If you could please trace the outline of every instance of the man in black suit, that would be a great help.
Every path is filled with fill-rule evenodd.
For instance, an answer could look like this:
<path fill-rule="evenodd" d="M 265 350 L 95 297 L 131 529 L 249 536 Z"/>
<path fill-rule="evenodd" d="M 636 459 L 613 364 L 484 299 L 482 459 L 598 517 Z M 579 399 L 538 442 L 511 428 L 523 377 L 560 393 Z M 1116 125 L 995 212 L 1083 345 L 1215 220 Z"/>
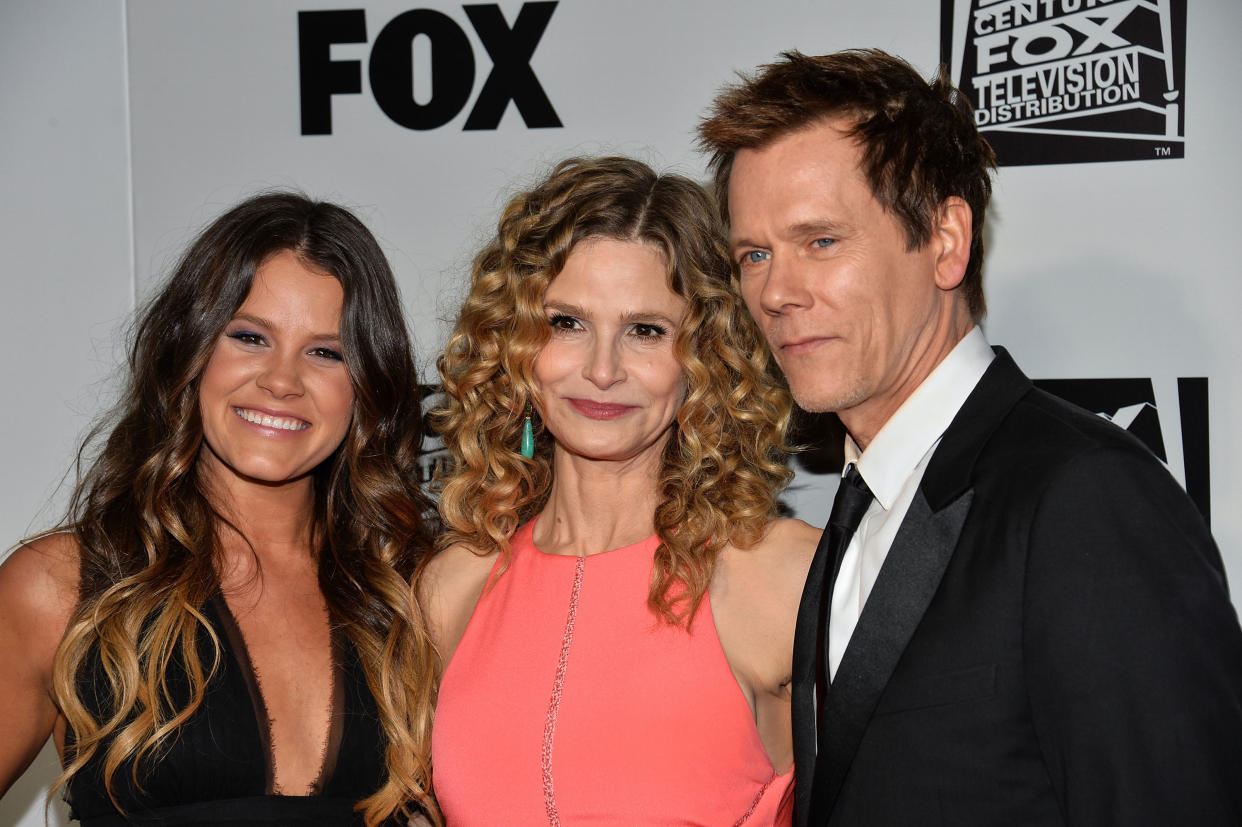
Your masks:
<path fill-rule="evenodd" d="M 983 337 L 982 230 L 994 160 L 965 103 L 943 73 L 928 84 L 905 62 L 875 50 L 816 57 L 792 53 L 719 96 L 699 135 L 711 158 L 744 296 L 802 408 L 836 412 L 847 430 L 847 470 L 799 609 L 792 688 L 798 825 L 1242 825 L 1242 633 L 1228 596 L 1218 549 L 1188 496 L 1140 443 L 1112 424 L 1035 389 L 1004 350 L 991 348 Z"/>

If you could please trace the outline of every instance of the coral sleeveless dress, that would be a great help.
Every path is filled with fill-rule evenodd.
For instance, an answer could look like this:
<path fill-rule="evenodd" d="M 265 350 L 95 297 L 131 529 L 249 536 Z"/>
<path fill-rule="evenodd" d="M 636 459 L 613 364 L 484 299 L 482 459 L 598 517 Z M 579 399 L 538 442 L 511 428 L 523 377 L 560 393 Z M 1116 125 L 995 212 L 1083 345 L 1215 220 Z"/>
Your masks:
<path fill-rule="evenodd" d="M 793 773 L 776 774 L 765 752 L 749 707 L 725 657 L 706 601 L 688 630 L 659 622 L 645 605 L 658 538 L 584 558 L 544 554 L 533 545 L 533 521 L 519 529 L 512 543 L 509 567 L 499 574 L 495 568 L 442 680 L 433 735 L 434 785 L 449 827 L 509 825 L 790 825 Z"/>

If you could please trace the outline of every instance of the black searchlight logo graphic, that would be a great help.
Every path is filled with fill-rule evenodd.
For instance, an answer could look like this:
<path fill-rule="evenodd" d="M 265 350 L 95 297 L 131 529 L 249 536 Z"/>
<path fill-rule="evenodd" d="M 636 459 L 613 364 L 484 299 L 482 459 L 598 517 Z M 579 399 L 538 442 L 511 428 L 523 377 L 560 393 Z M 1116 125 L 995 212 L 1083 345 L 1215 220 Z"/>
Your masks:
<path fill-rule="evenodd" d="M 941 58 L 949 67 L 955 83 L 974 105 L 977 126 L 996 151 L 1000 165 L 1017 165 L 1184 158 L 1186 0 L 941 0 Z"/>

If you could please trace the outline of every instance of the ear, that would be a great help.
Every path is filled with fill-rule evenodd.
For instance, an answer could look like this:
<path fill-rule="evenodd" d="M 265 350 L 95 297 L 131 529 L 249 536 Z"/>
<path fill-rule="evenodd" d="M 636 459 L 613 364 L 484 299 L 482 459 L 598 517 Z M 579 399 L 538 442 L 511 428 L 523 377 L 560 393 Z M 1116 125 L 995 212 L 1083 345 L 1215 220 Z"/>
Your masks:
<path fill-rule="evenodd" d="M 969 261 L 972 232 L 972 210 L 965 200 L 957 196 L 950 196 L 943 201 L 938 208 L 932 232 L 932 241 L 936 246 L 936 271 L 935 282 L 941 290 L 949 291 L 955 289 L 962 281 Z"/>

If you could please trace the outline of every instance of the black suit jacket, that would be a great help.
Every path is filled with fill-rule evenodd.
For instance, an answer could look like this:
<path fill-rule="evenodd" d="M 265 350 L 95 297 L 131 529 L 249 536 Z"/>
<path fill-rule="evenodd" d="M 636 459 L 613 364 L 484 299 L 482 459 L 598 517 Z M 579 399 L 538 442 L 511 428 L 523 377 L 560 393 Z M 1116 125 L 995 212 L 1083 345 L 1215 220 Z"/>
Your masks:
<path fill-rule="evenodd" d="M 798 825 L 1242 825 L 1242 632 L 1227 593 L 1219 552 L 1194 505 L 1149 451 L 1121 428 L 1034 388 L 1002 349 L 996 358 L 944 434 L 886 559 L 823 704 L 820 754 L 815 747 L 813 610 L 825 561 L 817 553 L 800 610 L 794 664 L 794 741 Z"/>

